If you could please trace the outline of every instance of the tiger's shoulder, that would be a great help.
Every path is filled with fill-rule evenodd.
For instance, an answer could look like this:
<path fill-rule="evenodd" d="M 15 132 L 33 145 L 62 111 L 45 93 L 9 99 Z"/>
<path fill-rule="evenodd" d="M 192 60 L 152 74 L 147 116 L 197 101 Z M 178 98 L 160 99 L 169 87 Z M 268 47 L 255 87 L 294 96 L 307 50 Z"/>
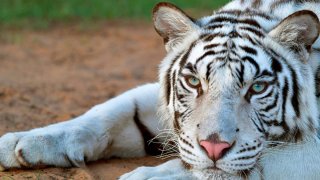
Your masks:
<path fill-rule="evenodd" d="M 282 179 L 286 178 L 295 179 L 319 179 L 320 149 L 320 144 L 319 140 L 311 140 L 309 141 L 301 142 L 296 144 L 292 144 L 271 148 L 267 148 L 261 157 L 259 163 L 249 179 L 255 180 L 256 179 Z M 260 175 L 263 174 L 263 177 Z"/>

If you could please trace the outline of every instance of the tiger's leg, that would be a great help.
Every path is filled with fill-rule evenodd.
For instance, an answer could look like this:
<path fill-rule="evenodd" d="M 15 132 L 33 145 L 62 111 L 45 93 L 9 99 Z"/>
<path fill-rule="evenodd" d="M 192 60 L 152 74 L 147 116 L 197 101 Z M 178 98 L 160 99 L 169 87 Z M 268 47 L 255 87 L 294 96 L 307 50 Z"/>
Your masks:
<path fill-rule="evenodd" d="M 142 179 L 147 179 L 168 180 L 173 180 L 171 179 L 178 180 L 191 180 L 198 179 L 194 176 L 193 176 L 192 172 L 187 170 L 182 163 L 183 162 L 179 159 L 174 159 L 169 161 L 155 167 L 140 167 L 131 172 L 125 174 L 120 177 L 120 180 Z"/>
<path fill-rule="evenodd" d="M 195 169 L 191 171 L 187 169 L 183 163 L 180 158 L 178 159 L 173 159 L 162 164 L 154 167 L 145 167 L 147 166 L 140 167 L 130 172 L 125 174 L 120 177 L 120 180 L 142 179 L 163 180 L 200 180 L 205 179 L 224 180 L 228 179 L 229 180 L 243 180 L 243 178 L 242 178 L 237 175 L 226 174 L 222 173 L 210 174 L 208 176 L 204 176 L 203 173 L 203 169 L 199 171 Z M 254 179 L 257 180 L 259 179 Z"/>
<path fill-rule="evenodd" d="M 0 170 L 23 167 L 33 167 L 46 165 L 50 165 L 63 167 L 84 165 L 84 162 L 96 160 L 100 158 L 107 158 L 112 156 L 123 157 L 137 157 L 146 155 L 144 147 L 143 137 L 138 127 L 142 127 L 149 130 L 149 134 L 156 134 L 161 128 L 156 117 L 156 113 L 159 85 L 157 84 L 149 84 L 128 91 L 102 104 L 95 106 L 84 114 L 72 120 L 52 125 L 23 132 L 7 133 L 0 138 Z"/>

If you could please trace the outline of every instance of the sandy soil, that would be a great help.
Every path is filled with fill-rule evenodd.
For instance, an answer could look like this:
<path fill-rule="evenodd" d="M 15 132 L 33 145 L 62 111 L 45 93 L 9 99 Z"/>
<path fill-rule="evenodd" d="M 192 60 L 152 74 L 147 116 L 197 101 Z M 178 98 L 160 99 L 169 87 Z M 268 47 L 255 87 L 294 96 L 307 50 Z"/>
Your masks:
<path fill-rule="evenodd" d="M 84 30 L 75 25 L 69 26 L 59 26 L 43 31 L 19 30 L 1 30 L 0 36 L 0 136 L 7 132 L 25 130 L 67 120 L 83 113 L 92 106 L 118 94 L 128 89 L 147 82 L 153 82 L 157 80 L 157 67 L 165 53 L 163 48 L 162 41 L 154 31 L 152 25 L 137 23 L 109 23 L 102 24 L 99 28 L 88 28 Z M 0 179 L 115 179 L 120 175 L 142 165 L 151 165 L 160 164 L 160 160 L 153 157 L 136 159 L 115 159 L 90 163 L 86 169 L 73 168 L 69 169 L 51 168 L 32 170 L 16 170 L 0 173 Z"/>

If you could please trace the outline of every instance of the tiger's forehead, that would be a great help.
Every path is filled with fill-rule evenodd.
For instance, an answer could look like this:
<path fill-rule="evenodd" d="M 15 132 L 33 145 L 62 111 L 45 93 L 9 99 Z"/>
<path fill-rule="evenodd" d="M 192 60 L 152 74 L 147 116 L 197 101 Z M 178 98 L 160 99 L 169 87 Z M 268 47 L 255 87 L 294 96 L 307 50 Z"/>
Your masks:
<path fill-rule="evenodd" d="M 209 31 L 205 29 L 199 37 L 199 39 L 193 43 L 189 49 L 188 56 L 184 67 L 192 65 L 201 76 L 213 75 L 208 71 L 215 71 L 217 75 L 228 77 L 227 75 L 240 68 L 244 68 L 244 76 L 245 80 L 251 80 L 256 74 L 258 69 L 261 70 L 267 70 L 271 71 L 271 65 L 270 56 L 266 53 L 261 45 L 263 42 L 258 36 L 249 36 L 248 32 L 239 31 L 233 26 L 226 26 L 220 29 L 222 31 Z"/>
<path fill-rule="evenodd" d="M 249 80 L 264 70 L 272 71 L 271 68 L 272 61 L 269 53 L 265 49 L 264 40 L 265 38 L 269 39 L 267 31 L 262 27 L 256 19 L 252 18 L 250 14 L 240 12 L 235 14 L 231 14 L 227 11 L 220 11 L 210 16 L 203 18 L 198 21 L 199 29 L 199 37 L 191 46 L 187 51 L 188 57 L 185 61 L 184 68 L 188 63 L 193 65 L 203 77 L 205 73 L 207 76 L 212 75 L 211 71 L 220 72 L 216 74 L 226 75 L 238 70 L 240 66 L 244 71 L 244 79 Z"/>

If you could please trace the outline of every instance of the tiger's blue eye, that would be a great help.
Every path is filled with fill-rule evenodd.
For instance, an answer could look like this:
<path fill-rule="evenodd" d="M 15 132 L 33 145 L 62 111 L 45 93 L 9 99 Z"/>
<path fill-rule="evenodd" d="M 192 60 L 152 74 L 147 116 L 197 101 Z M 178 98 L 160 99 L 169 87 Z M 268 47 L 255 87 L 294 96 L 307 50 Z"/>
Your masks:
<path fill-rule="evenodd" d="M 198 88 L 201 84 L 200 80 L 197 78 L 193 76 L 189 76 L 187 77 L 186 78 L 187 84 L 193 88 Z"/>
<path fill-rule="evenodd" d="M 252 92 L 256 94 L 259 94 L 264 92 L 267 88 L 268 87 L 266 83 L 264 83 L 258 82 L 260 83 L 256 83 L 252 85 L 250 89 L 251 91 Z"/>

